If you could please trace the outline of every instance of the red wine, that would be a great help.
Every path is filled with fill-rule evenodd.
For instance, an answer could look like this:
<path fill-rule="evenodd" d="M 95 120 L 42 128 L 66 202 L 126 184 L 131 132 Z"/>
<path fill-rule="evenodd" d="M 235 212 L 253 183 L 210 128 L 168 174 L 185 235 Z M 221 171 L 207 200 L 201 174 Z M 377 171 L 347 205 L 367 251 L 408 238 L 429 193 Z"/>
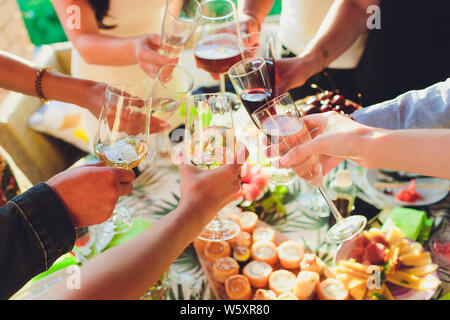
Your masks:
<path fill-rule="evenodd" d="M 270 84 L 271 82 L 272 92 L 275 93 L 276 91 L 276 80 L 275 76 L 276 76 L 275 66 L 275 62 L 273 58 L 269 59 L 265 59 L 266 64 L 269 76 Z"/>
<path fill-rule="evenodd" d="M 229 33 L 223 33 L 210 36 L 206 38 L 197 45 L 194 55 L 196 60 L 197 66 L 198 67 L 211 73 L 222 74 L 227 72 L 230 67 L 241 60 L 241 53 L 238 44 L 237 36 Z"/>
<path fill-rule="evenodd" d="M 280 156 L 282 156 L 298 145 L 308 142 L 311 138 L 306 127 L 299 118 L 288 115 L 282 115 L 272 114 L 261 121 L 261 128 L 264 129 L 272 148 L 271 153 Z M 313 185 L 320 186 L 323 177 L 321 164 L 317 155 L 312 155 L 300 164 L 291 168 L 298 176 L 306 180 Z"/>
<path fill-rule="evenodd" d="M 252 89 L 246 90 L 241 93 L 240 98 L 243 104 L 250 116 L 255 111 L 264 104 L 272 99 L 272 97 L 271 93 L 268 89 L 262 88 L 258 88 L 256 89 Z"/>

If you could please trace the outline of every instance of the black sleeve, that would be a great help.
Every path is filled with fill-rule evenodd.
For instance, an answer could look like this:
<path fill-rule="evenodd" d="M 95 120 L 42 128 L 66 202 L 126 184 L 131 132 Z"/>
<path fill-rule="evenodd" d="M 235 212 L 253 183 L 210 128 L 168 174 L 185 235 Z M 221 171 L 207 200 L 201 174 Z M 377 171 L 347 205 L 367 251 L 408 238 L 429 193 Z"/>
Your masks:
<path fill-rule="evenodd" d="M 68 212 L 63 203 L 53 189 L 45 183 L 41 183 L 9 201 L 6 206 L 0 208 L 0 299 L 7 299 L 26 284 L 32 277 L 48 269 L 59 256 L 72 250 L 75 240 L 75 230 L 69 216 Z"/>

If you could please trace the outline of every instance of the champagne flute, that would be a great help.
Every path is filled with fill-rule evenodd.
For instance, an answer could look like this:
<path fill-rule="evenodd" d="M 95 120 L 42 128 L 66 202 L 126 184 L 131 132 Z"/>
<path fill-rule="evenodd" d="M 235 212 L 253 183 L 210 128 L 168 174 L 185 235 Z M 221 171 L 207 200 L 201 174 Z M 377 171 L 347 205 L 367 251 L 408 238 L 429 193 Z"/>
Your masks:
<path fill-rule="evenodd" d="M 227 163 L 233 163 L 236 155 L 236 140 L 234 129 L 230 96 L 226 94 L 217 93 L 213 94 L 202 94 L 190 96 L 186 99 L 185 150 L 186 160 L 203 170 L 212 170 L 221 166 Z M 220 241 L 230 239 L 239 233 L 240 227 L 233 221 L 223 219 L 218 213 L 213 219 L 203 230 L 199 237 L 200 239 L 208 241 Z"/>
<path fill-rule="evenodd" d="M 269 78 L 269 74 L 267 68 L 267 61 L 261 57 L 251 57 L 238 62 L 229 69 L 228 74 L 232 84 L 242 103 L 250 116 L 255 111 L 263 105 L 274 98 L 273 90 L 273 86 Z M 271 168 L 266 168 L 271 176 L 273 181 L 279 184 L 287 185 L 295 181 L 297 178 L 296 174 L 290 169 L 270 167 Z M 251 119 L 258 125 L 253 118 Z"/>
<path fill-rule="evenodd" d="M 159 53 L 169 58 L 175 58 L 180 54 L 191 37 L 196 27 L 200 17 L 201 16 L 200 5 L 197 0 L 166 0 L 166 4 L 165 8 L 161 34 L 161 46 Z"/>
<path fill-rule="evenodd" d="M 241 55 L 239 43 L 240 33 L 239 26 L 237 20 L 235 4 L 229 0 L 206 0 L 201 3 L 201 16 L 199 24 L 194 35 L 195 46 L 194 47 L 194 54 L 197 67 L 205 70 L 211 73 L 220 75 L 220 91 L 225 93 L 225 75 L 229 68 L 237 62 L 241 60 Z"/>
<path fill-rule="evenodd" d="M 146 156 L 148 151 L 150 131 L 150 108 L 151 100 L 148 90 L 143 87 L 123 85 L 111 85 L 106 88 L 105 94 L 105 98 L 98 124 L 94 142 L 94 150 L 96 157 L 106 165 L 131 170 L 139 164 Z M 113 214 L 107 222 L 96 227 L 104 232 L 113 234 L 122 233 L 131 228 L 133 222 L 130 215 L 131 209 L 118 205 L 114 210 Z"/>
<path fill-rule="evenodd" d="M 254 120 L 267 137 L 270 143 L 271 152 L 274 160 L 278 159 L 294 147 L 300 144 L 305 143 L 311 140 L 311 133 L 303 121 L 295 104 L 289 93 L 285 93 L 262 106 L 252 114 Z M 310 184 L 318 188 L 336 220 L 336 224 L 327 231 L 326 238 L 326 242 L 334 244 L 343 242 L 352 238 L 361 232 L 367 224 L 367 220 L 364 216 L 358 215 L 350 216 L 344 219 L 339 212 L 331 199 L 322 183 L 323 177 L 322 166 L 318 155 L 312 155 L 302 163 L 291 168 L 297 175 L 304 179 Z"/>
<path fill-rule="evenodd" d="M 157 74 L 157 77 L 152 89 L 152 101 L 151 114 L 159 119 L 164 120 L 172 126 L 179 125 L 178 121 L 180 117 L 177 117 L 176 112 L 184 102 L 187 95 L 192 91 L 194 84 L 194 80 L 192 75 L 185 67 L 175 64 L 165 64 L 160 67 Z M 167 132 L 158 133 L 158 140 L 157 147 L 159 155 L 168 155 L 170 148 L 170 143 Z M 184 122 L 183 118 L 180 122 Z"/>

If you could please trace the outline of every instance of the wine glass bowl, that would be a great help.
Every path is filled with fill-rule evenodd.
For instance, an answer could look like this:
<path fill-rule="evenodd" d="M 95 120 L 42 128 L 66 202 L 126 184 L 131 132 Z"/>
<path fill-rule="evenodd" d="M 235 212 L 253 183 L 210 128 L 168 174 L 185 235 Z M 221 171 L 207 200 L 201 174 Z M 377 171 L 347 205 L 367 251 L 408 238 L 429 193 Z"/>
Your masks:
<path fill-rule="evenodd" d="M 201 16 L 199 24 L 194 35 L 194 56 L 198 67 L 212 74 L 220 74 L 220 91 L 225 92 L 225 74 L 232 65 L 241 60 L 241 54 L 239 42 L 240 34 L 239 26 L 237 21 L 235 4 L 231 1 L 227 0 L 209 0 L 201 2 Z"/>
<path fill-rule="evenodd" d="M 180 54 L 191 37 L 196 27 L 201 15 L 201 11 L 199 2 L 195 0 L 166 0 L 161 35 L 161 44 L 160 53 L 169 58 L 175 58 Z"/>
<path fill-rule="evenodd" d="M 130 170 L 135 167 L 144 160 L 147 155 L 149 147 L 150 125 L 150 96 L 148 90 L 137 86 L 117 85 L 109 85 L 105 91 L 105 98 L 98 124 L 94 141 L 94 152 L 98 159 L 106 165 Z M 116 233 L 121 233 L 126 231 L 131 228 L 132 222 L 130 215 L 130 208 L 116 206 L 113 215 L 106 223 L 111 226 L 103 228 L 103 232 Z M 102 229 L 99 224 L 98 229 Z M 112 223 L 115 227 L 111 228 Z"/>

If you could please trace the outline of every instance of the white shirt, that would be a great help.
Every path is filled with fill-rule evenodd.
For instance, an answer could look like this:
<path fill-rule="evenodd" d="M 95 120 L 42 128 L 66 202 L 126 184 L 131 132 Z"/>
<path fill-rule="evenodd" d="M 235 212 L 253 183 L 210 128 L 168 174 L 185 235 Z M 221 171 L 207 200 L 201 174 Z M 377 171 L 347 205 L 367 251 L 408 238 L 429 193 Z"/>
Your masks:
<path fill-rule="evenodd" d="M 117 25 L 112 29 L 100 29 L 100 33 L 103 34 L 121 37 L 131 37 L 141 35 L 148 33 L 160 33 L 165 5 L 165 0 L 110 0 L 110 7 L 107 15 L 103 21 L 106 25 Z M 145 85 L 148 86 L 151 80 L 138 65 L 120 66 L 95 65 L 86 63 L 78 52 L 74 49 L 72 53 L 72 75 L 76 77 L 113 84 Z"/>
<path fill-rule="evenodd" d="M 299 56 L 310 40 L 311 41 L 318 30 L 334 0 L 283 0 L 282 5 L 282 9 L 280 19 L 279 36 L 280 42 L 292 52 Z M 329 68 L 346 69 L 351 69 L 356 67 L 360 59 L 363 52 L 367 33 L 358 38 L 353 45 L 338 58 L 329 65 Z"/>

